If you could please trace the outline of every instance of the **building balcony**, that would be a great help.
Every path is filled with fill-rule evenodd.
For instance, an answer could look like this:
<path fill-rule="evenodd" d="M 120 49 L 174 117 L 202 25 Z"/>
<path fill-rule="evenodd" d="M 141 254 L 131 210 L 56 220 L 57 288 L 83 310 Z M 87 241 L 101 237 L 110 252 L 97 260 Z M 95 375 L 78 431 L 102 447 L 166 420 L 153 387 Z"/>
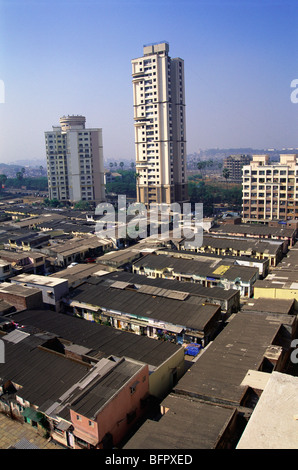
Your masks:
<path fill-rule="evenodd" d="M 133 124 L 136 126 L 140 125 L 145 124 L 149 121 L 150 121 L 150 118 L 149 117 L 141 116 L 135 116 L 134 119 L 135 123 Z"/>
<path fill-rule="evenodd" d="M 137 72 L 133 72 L 132 75 L 133 78 L 137 78 L 145 75 L 145 71 L 144 70 L 140 70 Z"/>

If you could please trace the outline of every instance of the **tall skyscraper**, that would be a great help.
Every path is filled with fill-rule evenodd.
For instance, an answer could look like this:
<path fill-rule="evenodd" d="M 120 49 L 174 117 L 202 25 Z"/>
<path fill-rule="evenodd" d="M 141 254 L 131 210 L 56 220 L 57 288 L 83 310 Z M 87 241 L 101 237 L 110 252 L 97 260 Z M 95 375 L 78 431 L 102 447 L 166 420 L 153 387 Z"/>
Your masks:
<path fill-rule="evenodd" d="M 169 46 L 167 42 L 147 45 L 143 47 L 143 57 L 132 59 L 132 73 L 133 91 L 136 163 L 137 181 L 137 201 L 148 205 L 152 203 L 163 203 L 182 202 L 187 200 L 186 151 L 185 116 L 184 62 L 181 58 L 172 59 L 169 55 Z"/>
<path fill-rule="evenodd" d="M 294 154 L 286 155 L 280 155 L 280 162 L 269 163 L 269 155 L 253 155 L 253 159 L 250 165 L 243 166 L 243 218 L 244 222 L 260 221 L 265 222 L 269 220 L 281 220 L 298 219 L 298 155 Z"/>
<path fill-rule="evenodd" d="M 60 201 L 69 201 L 74 202 L 82 200 L 98 203 L 105 200 L 104 174 L 103 157 L 102 129 L 86 129 L 85 124 L 86 120 L 84 116 L 65 116 L 60 118 L 60 126 L 53 126 L 52 131 L 45 132 L 49 194 L 50 199 L 57 199 Z"/>

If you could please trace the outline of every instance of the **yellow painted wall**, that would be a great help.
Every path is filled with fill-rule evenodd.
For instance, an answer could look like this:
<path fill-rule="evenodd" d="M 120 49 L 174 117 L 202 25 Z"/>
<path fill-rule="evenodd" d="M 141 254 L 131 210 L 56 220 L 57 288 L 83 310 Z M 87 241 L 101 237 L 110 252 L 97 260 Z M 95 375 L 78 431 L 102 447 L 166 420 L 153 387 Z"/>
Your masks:
<path fill-rule="evenodd" d="M 255 287 L 254 290 L 254 298 L 259 299 L 257 298 L 284 299 L 295 299 L 295 305 L 294 305 L 297 310 L 298 306 L 298 289 L 276 288 L 277 287 L 271 288 L 267 288 Z"/>
<path fill-rule="evenodd" d="M 184 349 L 182 346 L 173 356 L 166 361 L 157 369 L 149 375 L 149 390 L 150 394 L 154 396 L 159 398 L 163 398 L 169 393 L 173 386 L 171 382 L 171 377 L 172 371 L 175 367 L 177 369 L 177 373 L 178 381 L 184 373 L 185 369 L 184 353 Z"/>

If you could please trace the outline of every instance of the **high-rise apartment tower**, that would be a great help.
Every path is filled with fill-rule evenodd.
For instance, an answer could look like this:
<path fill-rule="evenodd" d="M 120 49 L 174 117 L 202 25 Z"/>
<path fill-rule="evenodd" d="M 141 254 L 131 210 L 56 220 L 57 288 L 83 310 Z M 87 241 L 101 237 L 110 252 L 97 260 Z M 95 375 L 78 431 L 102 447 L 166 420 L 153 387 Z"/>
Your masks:
<path fill-rule="evenodd" d="M 60 126 L 53 126 L 52 131 L 45 132 L 47 164 L 49 195 L 50 199 L 57 199 L 60 201 L 69 201 L 74 202 L 83 200 L 98 203 L 105 200 L 102 133 L 102 129 L 85 129 L 85 122 L 86 120 L 84 116 L 65 116 L 60 119 Z"/>
<path fill-rule="evenodd" d="M 298 155 L 294 154 L 288 155 L 284 154 L 280 156 L 280 162 L 276 162 L 270 163 L 268 155 L 253 155 L 253 159 L 250 165 L 243 166 L 243 222 L 249 222 L 257 221 L 264 222 L 271 220 L 283 220 L 298 219 Z"/>
<path fill-rule="evenodd" d="M 242 169 L 244 165 L 249 165 L 252 159 L 253 158 L 249 155 L 230 155 L 224 159 L 223 167 L 229 170 L 229 180 L 234 182 L 238 182 L 241 183 L 242 181 Z"/>
<path fill-rule="evenodd" d="M 143 56 L 132 60 L 132 73 L 133 91 L 136 163 L 137 181 L 137 201 L 148 205 L 152 203 L 163 203 L 182 202 L 187 200 L 186 151 L 185 116 L 184 62 L 181 58 L 172 59 L 169 55 L 169 45 L 166 41 L 160 43 L 143 46 Z"/>

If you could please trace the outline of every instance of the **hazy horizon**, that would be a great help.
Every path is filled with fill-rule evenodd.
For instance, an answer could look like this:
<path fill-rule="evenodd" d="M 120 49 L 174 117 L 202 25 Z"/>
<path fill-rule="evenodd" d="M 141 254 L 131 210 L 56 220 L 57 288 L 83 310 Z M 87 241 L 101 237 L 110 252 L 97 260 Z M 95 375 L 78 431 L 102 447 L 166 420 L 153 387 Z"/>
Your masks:
<path fill-rule="evenodd" d="M 8 163 L 20 160 L 45 160 L 44 132 L 58 124 L 61 115 L 80 114 L 86 116 L 86 127 L 103 128 L 104 160 L 134 159 L 134 139 L 131 59 L 142 56 L 144 44 L 166 40 L 170 46 L 170 56 L 185 59 L 186 121 L 187 155 L 209 148 L 298 148 L 298 104 L 291 101 L 291 82 L 298 78 L 296 56 L 298 8 L 295 0 L 244 0 L 240 2 L 235 0 L 207 1 L 201 0 L 115 0 L 105 1 L 47 0 L 0 0 L 0 38 L 2 46 L 0 53 L 0 79 L 5 87 L 5 102 L 0 102 L 0 162 Z"/>

